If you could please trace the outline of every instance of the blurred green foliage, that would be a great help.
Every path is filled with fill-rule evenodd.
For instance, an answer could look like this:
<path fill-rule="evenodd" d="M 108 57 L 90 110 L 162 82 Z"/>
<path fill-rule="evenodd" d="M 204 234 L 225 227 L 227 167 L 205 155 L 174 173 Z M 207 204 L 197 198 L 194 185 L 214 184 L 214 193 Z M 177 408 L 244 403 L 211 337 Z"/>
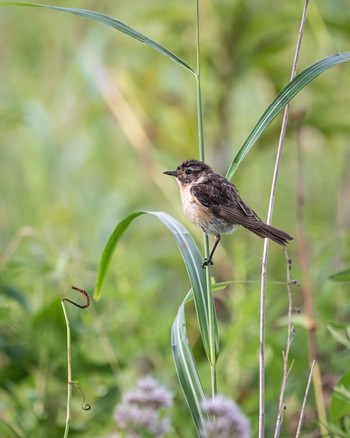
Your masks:
<path fill-rule="evenodd" d="M 60 301 L 73 284 L 92 292 L 100 254 L 117 221 L 138 209 L 165 210 L 181 220 L 201 245 L 201 235 L 182 215 L 177 186 L 160 173 L 185 159 L 198 157 L 195 82 L 190 74 L 151 49 L 97 23 L 53 11 L 0 8 L 0 237 L 1 241 L 0 274 L 0 437 L 62 437 L 66 405 L 66 364 L 65 327 Z M 102 301 L 83 312 L 71 307 L 73 378 L 78 381 L 93 409 L 87 413 L 81 410 L 81 394 L 74 392 L 71 437 L 105 437 L 115 429 L 111 415 L 122 391 L 129 388 L 140 375 L 152 373 L 177 395 L 172 414 L 175 438 L 195 435 L 178 385 L 171 354 L 170 329 L 178 307 L 190 286 L 173 239 L 157 221 L 147 218 L 136 223 L 125 235 L 114 260 Z M 349 368 L 349 351 L 331 336 L 326 324 L 349 324 L 348 284 L 329 281 L 329 276 L 350 266 L 350 172 L 349 134 L 350 66 L 345 63 L 321 76 L 294 100 L 281 169 L 273 223 L 296 237 L 297 138 L 295 119 L 300 111 L 305 113 L 300 135 L 303 152 L 305 201 L 304 224 L 317 330 L 318 353 L 327 401 L 336 382 Z M 303 2 L 216 0 L 201 3 L 202 57 L 206 160 L 224 174 L 236 151 L 270 101 L 289 79 Z M 224 237 L 213 271 L 216 281 L 236 280 L 232 287 L 217 293 L 221 352 L 218 364 L 219 390 L 237 401 L 251 421 L 256 436 L 258 400 L 259 283 L 262 241 L 240 229 L 233 237 Z M 60 6 L 73 6 L 96 10 L 121 20 L 173 51 L 191 65 L 195 66 L 195 44 L 194 3 L 153 0 L 147 2 L 61 1 Z M 271 436 L 275 423 L 282 368 L 281 350 L 285 349 L 287 304 L 284 257 L 278 247 L 270 245 L 266 346 L 266 436 Z M 350 5 L 344 0 L 322 1 L 310 5 L 300 61 L 300 70 L 331 53 L 349 50 Z M 243 199 L 265 218 L 280 123 L 278 119 L 257 143 L 234 177 Z M 290 352 L 295 364 L 288 380 L 283 437 L 294 436 L 309 369 L 305 314 L 300 287 L 293 288 L 294 305 L 303 311 L 295 322 L 297 332 Z M 191 305 L 187 311 L 188 333 L 205 387 L 209 391 L 209 372 Z M 317 422 L 312 391 L 306 409 L 305 436 L 317 436 Z M 289 254 L 293 260 L 293 277 L 302 281 L 299 265 L 299 239 L 290 244 Z"/>

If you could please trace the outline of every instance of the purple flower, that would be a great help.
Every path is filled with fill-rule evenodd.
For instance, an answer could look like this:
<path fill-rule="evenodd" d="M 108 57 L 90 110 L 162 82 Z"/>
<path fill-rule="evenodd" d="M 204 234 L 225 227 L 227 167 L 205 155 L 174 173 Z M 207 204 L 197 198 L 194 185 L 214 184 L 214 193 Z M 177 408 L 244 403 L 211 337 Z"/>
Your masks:
<path fill-rule="evenodd" d="M 116 408 L 114 414 L 114 418 L 118 426 L 119 430 L 123 431 L 125 437 L 130 438 L 142 438 L 145 433 L 151 434 L 156 438 L 163 438 L 170 430 L 170 422 L 168 417 L 161 418 L 159 411 L 161 408 L 171 406 L 173 397 L 171 393 L 164 388 L 161 387 L 155 379 L 149 377 L 137 381 L 136 388 L 124 394 L 122 401 Z"/>
<path fill-rule="evenodd" d="M 250 438 L 251 436 L 250 425 L 248 420 L 244 415 L 236 403 L 229 399 L 221 395 L 218 395 L 214 398 L 205 400 L 202 404 L 202 408 L 212 419 L 203 421 L 203 428 L 206 432 L 208 438 Z"/>
<path fill-rule="evenodd" d="M 128 392 L 124 394 L 123 400 L 125 403 L 134 404 L 139 406 L 143 406 L 152 407 L 155 409 L 159 409 L 163 407 L 168 407 L 172 405 L 173 395 L 168 391 L 165 388 L 161 387 L 157 381 L 151 377 L 147 377 L 137 381 L 137 388 L 133 390 Z"/>

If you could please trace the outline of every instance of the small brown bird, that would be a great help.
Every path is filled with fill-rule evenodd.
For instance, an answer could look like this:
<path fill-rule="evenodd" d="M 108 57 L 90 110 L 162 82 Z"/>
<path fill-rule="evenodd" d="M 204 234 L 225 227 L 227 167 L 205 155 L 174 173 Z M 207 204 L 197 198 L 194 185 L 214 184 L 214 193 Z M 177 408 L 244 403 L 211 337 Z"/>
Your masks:
<path fill-rule="evenodd" d="M 208 258 L 204 259 L 202 266 L 204 268 L 212 263 L 213 255 L 222 235 L 220 234 L 232 233 L 238 225 L 242 226 L 262 238 L 268 238 L 281 245 L 284 246 L 293 238 L 288 234 L 264 223 L 251 208 L 247 206 L 241 198 L 236 187 L 225 178 L 214 172 L 212 168 L 203 162 L 195 160 L 187 160 L 178 166 L 176 170 L 162 172 L 167 175 L 174 176 L 179 184 L 182 201 L 182 206 L 185 214 L 195 225 L 199 227 L 207 234 L 216 236 L 216 238 L 213 248 Z"/>

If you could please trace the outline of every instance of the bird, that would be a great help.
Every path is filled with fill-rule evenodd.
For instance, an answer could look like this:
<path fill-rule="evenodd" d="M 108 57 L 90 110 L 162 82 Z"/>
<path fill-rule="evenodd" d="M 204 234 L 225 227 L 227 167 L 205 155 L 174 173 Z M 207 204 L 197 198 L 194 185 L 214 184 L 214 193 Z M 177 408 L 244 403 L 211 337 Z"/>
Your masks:
<path fill-rule="evenodd" d="M 185 161 L 174 170 L 163 171 L 165 175 L 173 176 L 179 184 L 183 210 L 186 217 L 195 225 L 202 229 L 205 234 L 215 236 L 215 241 L 209 257 L 205 258 L 201 266 L 205 269 L 209 264 L 213 264 L 212 259 L 222 234 L 233 233 L 238 226 L 242 226 L 262 238 L 267 238 L 284 247 L 294 238 L 287 233 L 264 223 L 259 217 L 242 199 L 235 185 L 215 172 L 209 165 L 201 161 L 191 159 Z"/>

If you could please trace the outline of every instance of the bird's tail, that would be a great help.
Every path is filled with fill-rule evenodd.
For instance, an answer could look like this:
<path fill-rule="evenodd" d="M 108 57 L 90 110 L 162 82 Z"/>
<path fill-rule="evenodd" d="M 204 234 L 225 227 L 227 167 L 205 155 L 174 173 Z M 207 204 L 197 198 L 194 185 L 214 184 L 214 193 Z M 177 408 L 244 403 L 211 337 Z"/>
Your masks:
<path fill-rule="evenodd" d="M 260 223 L 258 228 L 249 228 L 249 230 L 257 235 L 262 238 L 268 238 L 280 245 L 285 246 L 289 241 L 293 240 L 293 237 L 289 235 L 289 234 L 264 223 Z"/>

